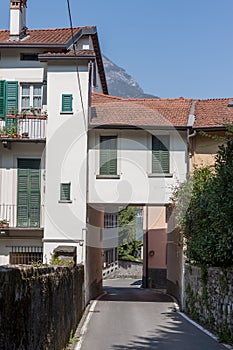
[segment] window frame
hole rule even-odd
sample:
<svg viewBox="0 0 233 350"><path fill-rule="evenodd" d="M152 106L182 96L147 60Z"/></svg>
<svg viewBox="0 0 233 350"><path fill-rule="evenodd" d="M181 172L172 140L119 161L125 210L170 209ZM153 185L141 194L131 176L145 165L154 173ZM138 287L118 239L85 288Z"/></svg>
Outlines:
<svg viewBox="0 0 233 350"><path fill-rule="evenodd" d="M69 93L64 93L62 94L61 107L61 114L73 114L73 94ZM69 110L64 108L65 102L65 98L70 98L69 104L70 102L70 108Z"/></svg>
<svg viewBox="0 0 233 350"><path fill-rule="evenodd" d="M60 183L60 190L59 199L59 203L72 203L71 196L71 182L64 182ZM63 190L64 192L63 188L64 186L68 186L68 196L67 198L63 197L64 193Z"/></svg>
<svg viewBox="0 0 233 350"><path fill-rule="evenodd" d="M166 134L161 134L157 135L152 135L151 138L151 174L149 174L149 177L171 177L174 175L170 173L171 165L170 157L171 153L171 149L170 145L171 141L170 135ZM156 149L154 146L156 141L160 147ZM154 160L156 156L157 162L157 170ZM158 156L155 155L155 152L157 152ZM164 163L168 162L167 163L166 165L162 164ZM159 155L159 160L158 158Z"/></svg>
<svg viewBox="0 0 233 350"><path fill-rule="evenodd" d="M117 174L118 170L118 135L114 134L110 135L103 134L105 135L99 135L99 160L98 169L99 175L97 175L97 178L105 178L118 179L121 177ZM111 149L111 144L110 142L110 147L106 148L102 147L105 143L106 146L108 141L113 140L111 139L115 140L115 147ZM106 162L105 163L103 157L107 158ZM104 169L104 165L107 169L105 172ZM113 167L114 171L111 170L111 167Z"/></svg>
<svg viewBox="0 0 233 350"><path fill-rule="evenodd" d="M40 114L43 108L43 84L39 82L37 83L25 82L21 82L20 85L20 111L24 111L25 109L27 112L31 112L31 108L38 110ZM29 96L29 106L27 107L23 107L22 104L23 96ZM34 97L38 97L39 96L41 99L41 105L40 107L34 106ZM40 95L35 95L34 92L34 87L40 87L41 89L41 93ZM29 88L29 95L23 95L23 88L24 86L28 86Z"/></svg>

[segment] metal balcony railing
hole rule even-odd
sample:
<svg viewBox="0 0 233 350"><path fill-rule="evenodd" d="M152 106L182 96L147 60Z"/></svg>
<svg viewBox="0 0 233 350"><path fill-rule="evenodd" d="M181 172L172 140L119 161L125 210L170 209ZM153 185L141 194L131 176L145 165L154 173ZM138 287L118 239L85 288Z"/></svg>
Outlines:
<svg viewBox="0 0 233 350"><path fill-rule="evenodd" d="M27 206L23 206L8 204L0 204L0 229L6 228L44 228L44 204L39 207L34 207L30 208Z"/></svg>
<svg viewBox="0 0 233 350"><path fill-rule="evenodd" d="M47 115L29 115L24 115L26 116L18 115L7 115L5 119L0 121L0 138L20 139L27 140L42 140L46 138L46 129Z"/></svg>

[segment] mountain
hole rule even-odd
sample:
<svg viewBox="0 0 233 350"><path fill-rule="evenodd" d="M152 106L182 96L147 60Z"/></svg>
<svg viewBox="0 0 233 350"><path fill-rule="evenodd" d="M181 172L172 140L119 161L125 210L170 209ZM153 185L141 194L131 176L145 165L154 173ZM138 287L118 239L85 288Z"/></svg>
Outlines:
<svg viewBox="0 0 233 350"><path fill-rule="evenodd" d="M109 95L124 97L129 98L127 97L138 98L154 98L158 96L156 96L144 93L143 89L139 85L124 69L118 66L111 61L105 56L102 56L103 60L108 87Z"/></svg>

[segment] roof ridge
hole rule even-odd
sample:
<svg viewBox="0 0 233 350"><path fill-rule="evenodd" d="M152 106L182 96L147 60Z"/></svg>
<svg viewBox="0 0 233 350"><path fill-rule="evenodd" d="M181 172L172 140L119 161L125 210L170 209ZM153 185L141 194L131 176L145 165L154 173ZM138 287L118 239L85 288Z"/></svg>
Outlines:
<svg viewBox="0 0 233 350"><path fill-rule="evenodd" d="M114 99L124 100L125 99L119 96L107 95L99 92L93 91L92 90L92 94L106 98L113 99Z"/></svg>
<svg viewBox="0 0 233 350"><path fill-rule="evenodd" d="M205 102L220 101L225 101L231 99L233 100L233 97L228 97L224 98L215 98L201 99L200 99L195 100L201 102Z"/></svg>

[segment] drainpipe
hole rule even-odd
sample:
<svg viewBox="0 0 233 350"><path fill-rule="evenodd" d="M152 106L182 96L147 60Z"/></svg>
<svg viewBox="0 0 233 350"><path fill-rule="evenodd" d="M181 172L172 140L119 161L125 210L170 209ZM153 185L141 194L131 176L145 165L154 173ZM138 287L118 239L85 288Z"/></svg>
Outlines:
<svg viewBox="0 0 233 350"><path fill-rule="evenodd" d="M186 158L187 166L187 175L189 175L190 169L190 161L189 157L190 143L190 139L196 136L196 132L194 129L193 133L190 133L190 129L191 131L195 121L195 108L196 100L193 100L191 105L190 112L187 125L187 154ZM181 304L180 307L182 312L184 308L184 279L185 267L184 254L182 249L181 256L181 302L180 300Z"/></svg>
<svg viewBox="0 0 233 350"><path fill-rule="evenodd" d="M88 269L87 264L88 254L87 250L88 240L88 224L89 220L87 220L88 211L89 189L89 135L89 125L91 118L91 98L92 76L92 63L91 60L88 64L88 72L89 70L88 83L89 87L88 88L88 103L87 120L84 121L87 135L86 146L86 200L86 224L82 231L83 247L83 259L85 275L84 276L84 285L85 291L89 290L88 289ZM88 299L87 301L87 296L86 294L87 292L84 292L84 302L85 306L87 305ZM89 291L88 293L88 298L89 300Z"/></svg>
<svg viewBox="0 0 233 350"><path fill-rule="evenodd" d="M148 237L148 229L149 231L148 224L148 204L146 207L146 245L145 249L146 257L145 255L146 260L145 273L145 288L148 288L148 280L149 276L148 271L148 240L149 242Z"/></svg>

